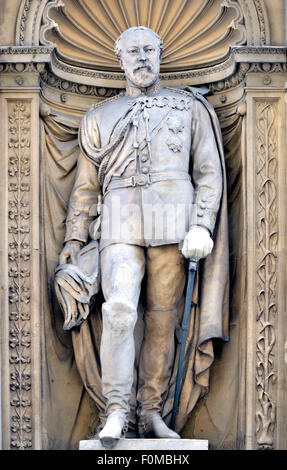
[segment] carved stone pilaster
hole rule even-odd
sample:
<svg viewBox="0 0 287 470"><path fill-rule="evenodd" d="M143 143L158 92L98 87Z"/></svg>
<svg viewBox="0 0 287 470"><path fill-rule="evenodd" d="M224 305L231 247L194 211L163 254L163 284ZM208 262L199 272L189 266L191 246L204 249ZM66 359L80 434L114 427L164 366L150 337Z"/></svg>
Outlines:
<svg viewBox="0 0 287 470"><path fill-rule="evenodd" d="M284 262L286 241L286 152L284 142L285 138L286 113L284 81L286 64L252 64L247 75L247 130L246 152L244 164L245 168L246 245L247 269L246 275L247 297L245 326L246 330L245 342L247 351L245 377L243 372L243 378L246 389L246 447L250 449L275 449L286 448L286 432L284 431L286 415L286 365L284 361L284 341L287 321L286 314L286 278ZM266 72L271 79L266 81Z"/></svg>
<svg viewBox="0 0 287 470"><path fill-rule="evenodd" d="M278 233L279 229L278 222L278 104L265 99L255 102L256 128L255 142L256 148L256 277L256 295L257 299L256 318L256 434L256 441L259 448L274 448L274 431L276 424L277 398L276 393L277 369L276 365L277 349L278 285Z"/></svg>
<svg viewBox="0 0 287 470"><path fill-rule="evenodd" d="M39 267L39 112L39 78L33 65L23 67L23 74L18 76L24 79L20 85L15 82L19 70L14 71L12 64L0 73L1 123L1 167L0 174L1 196L1 271L0 275L1 297L1 359L2 381L2 409L3 449L37 449L41 447L40 425L41 417L40 394L40 327L41 321Z"/></svg>
<svg viewBox="0 0 287 470"><path fill-rule="evenodd" d="M31 104L20 100L8 102L8 237L8 257L9 279L8 283L9 295L9 354L10 376L10 402L11 446L17 449L26 449L32 447L32 418L31 343L31 233L32 229L31 222L31 197L30 193L31 183L31 157L30 153L31 143Z"/></svg>

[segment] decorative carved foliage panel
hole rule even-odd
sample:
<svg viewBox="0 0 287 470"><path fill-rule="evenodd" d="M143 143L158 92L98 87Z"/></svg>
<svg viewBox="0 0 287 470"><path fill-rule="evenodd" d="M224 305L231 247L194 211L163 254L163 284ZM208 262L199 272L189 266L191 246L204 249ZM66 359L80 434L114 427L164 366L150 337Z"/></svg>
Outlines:
<svg viewBox="0 0 287 470"><path fill-rule="evenodd" d="M260 449L273 448L274 444L274 432L276 424L276 412L277 402L276 393L277 371L277 343L276 338L277 334L278 300L278 234L279 229L278 212L278 102L262 99L255 102L256 124L255 138L256 152L256 293L257 297L256 320L256 442Z"/></svg>
<svg viewBox="0 0 287 470"><path fill-rule="evenodd" d="M9 287L9 356L10 378L10 403L11 447L18 449L28 449L32 447L32 404L31 337L31 233L32 229L31 212L31 196L30 192L31 184L30 176L31 172L30 150L31 146L31 103L28 101L8 100L8 245Z"/></svg>

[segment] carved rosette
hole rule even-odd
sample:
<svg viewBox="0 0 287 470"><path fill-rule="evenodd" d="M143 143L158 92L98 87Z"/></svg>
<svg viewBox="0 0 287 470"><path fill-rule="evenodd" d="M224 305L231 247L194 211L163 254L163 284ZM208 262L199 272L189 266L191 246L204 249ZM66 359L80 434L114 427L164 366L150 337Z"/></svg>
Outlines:
<svg viewBox="0 0 287 470"><path fill-rule="evenodd" d="M277 293L278 289L277 259L278 243L278 198L277 194L278 182L278 153L277 144L278 136L277 121L278 111L276 102L258 101L256 105L256 165L257 169L256 176L256 189L257 193L256 210L256 245L257 249L256 258L256 278L257 306L256 329L256 435L257 444L261 449L273 448L275 423L276 423L276 394L275 385L277 377L275 364L276 350L276 328L278 305Z"/></svg>
<svg viewBox="0 0 287 470"><path fill-rule="evenodd" d="M30 238L31 224L30 201L30 154L31 132L31 104L27 101L10 101L8 105L8 153L8 239L9 247L8 252L9 274L9 352L10 374L10 396L11 448L18 449L28 449L32 447L32 409L31 356L31 320L30 301L31 281L30 277L31 271L30 259L31 255Z"/></svg>

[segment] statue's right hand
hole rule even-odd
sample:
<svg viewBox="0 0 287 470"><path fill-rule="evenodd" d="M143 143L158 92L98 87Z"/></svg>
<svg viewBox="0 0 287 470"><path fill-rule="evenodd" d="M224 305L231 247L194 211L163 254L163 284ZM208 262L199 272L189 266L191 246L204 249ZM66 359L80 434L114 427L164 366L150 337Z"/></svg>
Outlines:
<svg viewBox="0 0 287 470"><path fill-rule="evenodd" d="M73 264L77 264L77 255L79 251L80 251L82 246L81 242L74 240L76 241L70 241L66 243L59 257L59 263L62 264L70 263Z"/></svg>

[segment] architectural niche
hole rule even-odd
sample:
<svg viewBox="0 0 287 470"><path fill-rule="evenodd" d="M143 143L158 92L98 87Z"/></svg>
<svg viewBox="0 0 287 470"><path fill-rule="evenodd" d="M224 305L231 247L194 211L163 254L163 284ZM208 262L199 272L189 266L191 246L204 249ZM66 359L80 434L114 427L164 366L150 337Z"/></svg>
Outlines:
<svg viewBox="0 0 287 470"><path fill-rule="evenodd" d="M75 138L80 117L94 103L117 94L124 86L123 75L113 54L114 39L127 27L140 24L153 28L164 38L165 46L160 77L164 85L175 86L180 84L208 88L208 98L215 107L222 127L229 181L229 195L233 280L232 313L238 332L222 353L226 364L230 364L229 348L238 340L238 349L234 351L239 363L236 373L236 437L230 438L231 445L241 448L287 448L286 421L287 417L286 374L284 367L284 339L281 331L287 331L285 282L286 238L286 157L283 144L286 140L285 119L286 47L270 46L271 34L264 0L37 0L21 0L15 30L15 44L0 49L0 76L2 135L2 149L1 185L3 192L1 203L1 225L3 229L1 248L3 270L1 279L2 297L1 342L3 447L20 449L50 447L50 441L43 436L50 433L43 397L45 382L43 366L49 359L45 337L41 288L34 280L40 279L39 236L43 228L39 216L43 202L39 195L39 147L40 125L48 125L49 114L54 114L66 130L73 125L71 136ZM194 418L195 437L200 438L202 409ZM211 390L213 403L222 407L221 390ZM205 435L215 447L220 445L208 427ZM229 430L217 431L223 442ZM213 409L207 398L205 405L212 416ZM39 120L39 102L43 113ZM66 380L77 381L73 375ZM55 399L63 399L60 393ZM200 425L196 427L197 415ZM186 432L189 437L191 427Z"/></svg>

